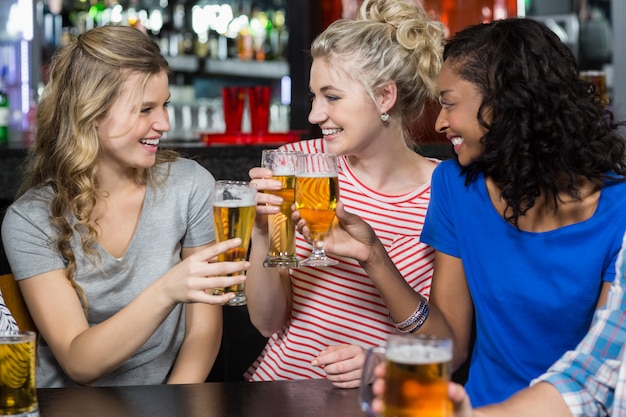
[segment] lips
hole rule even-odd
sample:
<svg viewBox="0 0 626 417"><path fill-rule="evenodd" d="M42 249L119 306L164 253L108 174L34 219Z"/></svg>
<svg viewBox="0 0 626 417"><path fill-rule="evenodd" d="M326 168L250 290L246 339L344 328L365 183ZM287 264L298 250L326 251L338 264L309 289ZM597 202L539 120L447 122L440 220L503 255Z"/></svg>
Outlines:
<svg viewBox="0 0 626 417"><path fill-rule="evenodd" d="M461 147L464 141L465 140L461 137L451 137L453 138L449 138L449 139L453 145L454 149L455 152L459 152L458 151Z"/></svg>

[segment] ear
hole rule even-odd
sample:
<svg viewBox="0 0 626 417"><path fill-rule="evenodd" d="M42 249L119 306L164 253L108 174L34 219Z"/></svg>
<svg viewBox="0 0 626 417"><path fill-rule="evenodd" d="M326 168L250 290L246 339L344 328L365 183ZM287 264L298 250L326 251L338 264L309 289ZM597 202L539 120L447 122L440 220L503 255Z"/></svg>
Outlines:
<svg viewBox="0 0 626 417"><path fill-rule="evenodd" d="M397 98L397 86L395 82L389 81L384 86L380 88L378 98L379 102L379 106L381 113L385 113L389 112L391 108L395 105Z"/></svg>

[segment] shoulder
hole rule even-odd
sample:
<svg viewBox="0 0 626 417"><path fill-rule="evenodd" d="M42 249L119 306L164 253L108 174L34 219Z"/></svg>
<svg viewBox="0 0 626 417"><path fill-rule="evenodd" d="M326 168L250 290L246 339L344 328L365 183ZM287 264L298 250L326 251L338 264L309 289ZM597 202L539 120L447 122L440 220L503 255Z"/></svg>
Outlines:
<svg viewBox="0 0 626 417"><path fill-rule="evenodd" d="M9 206L5 215L5 222L10 220L13 216L29 217L37 219L48 218L50 209L50 202L54 195L53 190L49 187L42 187L29 190Z"/></svg>
<svg viewBox="0 0 626 417"><path fill-rule="evenodd" d="M435 168L433 174L433 182L438 181L443 181L456 180L460 179L463 184L464 180L464 177L461 171L460 165L454 160L446 160L440 162Z"/></svg>

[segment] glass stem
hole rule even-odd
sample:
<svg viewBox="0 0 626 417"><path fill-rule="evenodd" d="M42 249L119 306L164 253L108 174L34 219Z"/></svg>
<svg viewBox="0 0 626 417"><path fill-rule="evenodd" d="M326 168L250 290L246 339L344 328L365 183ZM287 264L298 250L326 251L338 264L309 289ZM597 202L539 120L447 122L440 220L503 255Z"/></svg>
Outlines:
<svg viewBox="0 0 626 417"><path fill-rule="evenodd" d="M326 256L323 245L323 241L321 240L313 240L313 245L311 257L316 259L325 258Z"/></svg>

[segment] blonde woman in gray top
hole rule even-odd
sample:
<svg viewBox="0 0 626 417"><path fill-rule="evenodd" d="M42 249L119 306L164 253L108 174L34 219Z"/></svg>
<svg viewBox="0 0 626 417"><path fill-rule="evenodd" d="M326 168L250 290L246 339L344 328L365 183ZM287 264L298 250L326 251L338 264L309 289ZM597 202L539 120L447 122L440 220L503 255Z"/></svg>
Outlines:
<svg viewBox="0 0 626 417"><path fill-rule="evenodd" d="M2 224L2 237L7 257L39 333L37 379L39 387L82 385L120 385L205 382L220 347L222 327L221 307L232 295L212 296L212 288L236 284L244 278L225 276L248 266L243 262L215 262L216 255L238 245L238 239L214 245L211 199L215 178L197 163L158 149L159 141L168 128L168 65L157 45L144 34L130 27L106 26L82 34L53 58L50 83L44 89L37 115L37 140L29 155L25 180L19 198L9 208Z"/></svg>

